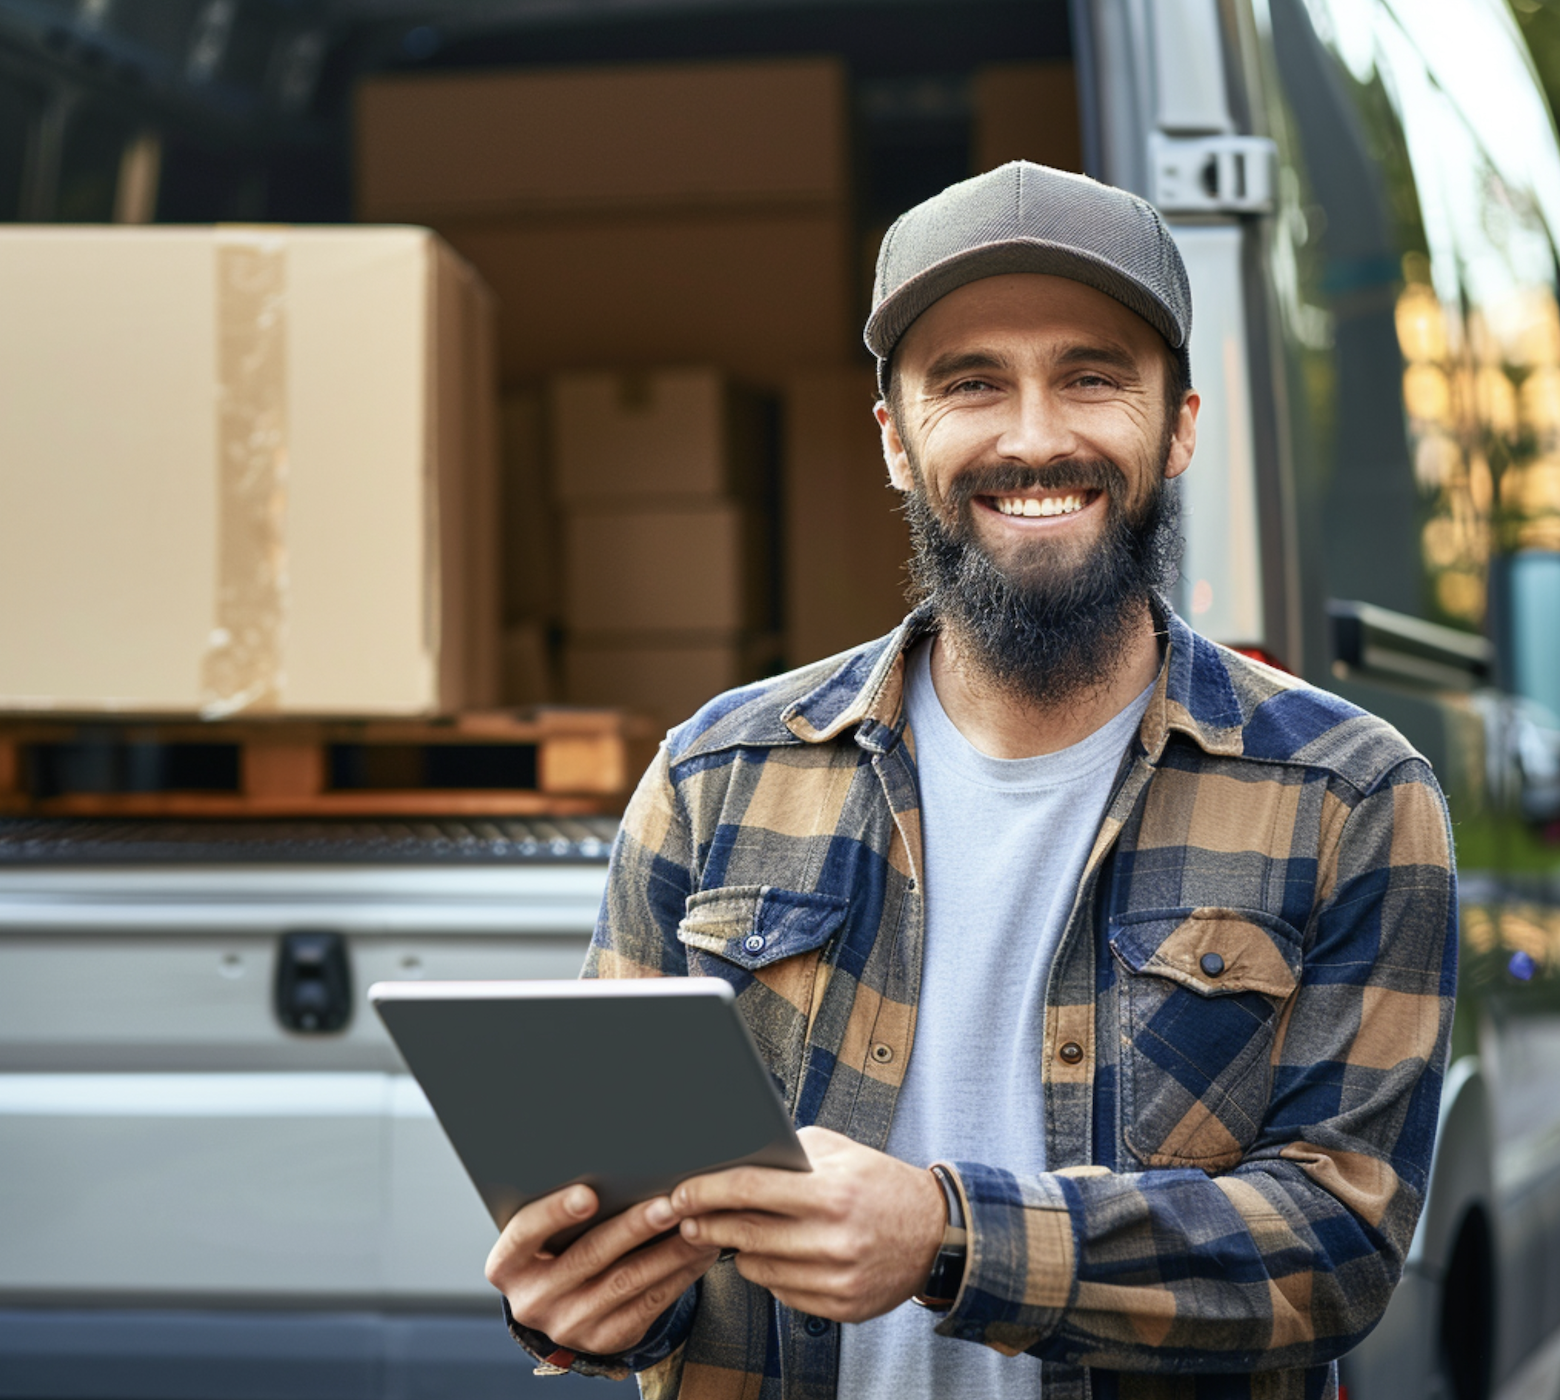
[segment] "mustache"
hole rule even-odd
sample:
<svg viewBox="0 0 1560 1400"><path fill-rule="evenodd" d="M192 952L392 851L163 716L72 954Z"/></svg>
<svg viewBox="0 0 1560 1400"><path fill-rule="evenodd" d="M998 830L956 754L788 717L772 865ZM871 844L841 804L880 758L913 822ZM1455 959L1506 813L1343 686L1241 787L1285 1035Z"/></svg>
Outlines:
<svg viewBox="0 0 1560 1400"><path fill-rule="evenodd" d="M972 468L960 474L948 487L945 497L946 504L962 511L975 497L1074 488L1099 490L1110 496L1113 505L1125 501L1127 489L1126 477L1117 466L1105 459L1089 459L1061 464L1035 467L1017 463L1005 463Z"/></svg>

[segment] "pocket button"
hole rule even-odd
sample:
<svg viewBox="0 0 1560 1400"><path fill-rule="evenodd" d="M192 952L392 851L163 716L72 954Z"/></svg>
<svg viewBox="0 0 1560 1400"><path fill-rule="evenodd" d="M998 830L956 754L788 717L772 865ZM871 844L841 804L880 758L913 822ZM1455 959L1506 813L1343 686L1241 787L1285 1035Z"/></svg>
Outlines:
<svg viewBox="0 0 1560 1400"><path fill-rule="evenodd" d="M1200 965L1202 972L1211 979L1220 977L1225 969L1225 962L1218 953L1210 952L1201 956Z"/></svg>
<svg viewBox="0 0 1560 1400"><path fill-rule="evenodd" d="M754 933L747 936L744 940L743 947L750 953L757 953L763 950L766 944L766 940L764 936Z"/></svg>

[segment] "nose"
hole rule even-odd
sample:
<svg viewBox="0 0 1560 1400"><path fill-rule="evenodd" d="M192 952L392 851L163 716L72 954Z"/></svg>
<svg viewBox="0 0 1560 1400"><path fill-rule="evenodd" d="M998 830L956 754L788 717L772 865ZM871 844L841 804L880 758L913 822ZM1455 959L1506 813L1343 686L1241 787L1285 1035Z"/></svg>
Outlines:
<svg viewBox="0 0 1560 1400"><path fill-rule="evenodd" d="M1011 399L1010 415L999 436L996 447L998 453L1003 459L1036 467L1067 459L1077 451L1078 442L1064 409L1040 384L1025 384Z"/></svg>

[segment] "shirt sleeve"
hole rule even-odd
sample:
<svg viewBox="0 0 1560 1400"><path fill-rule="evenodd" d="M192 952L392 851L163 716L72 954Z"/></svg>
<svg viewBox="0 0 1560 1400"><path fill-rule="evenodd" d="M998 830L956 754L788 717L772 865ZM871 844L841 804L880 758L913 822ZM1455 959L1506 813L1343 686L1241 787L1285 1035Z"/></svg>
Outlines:
<svg viewBox="0 0 1560 1400"><path fill-rule="evenodd" d="M625 813L611 855L606 889L581 977L649 977L686 975L686 960L676 934L692 887L690 832L670 777L669 756L665 744L643 777ZM582 1374L617 1379L659 1368L676 1373L676 1358L692 1323L699 1287L694 1285L660 1316L634 1350L610 1356L573 1354L565 1369ZM505 1302L504 1316L512 1337L543 1364L558 1354L557 1344L543 1334L514 1321Z"/></svg>
<svg viewBox="0 0 1560 1400"><path fill-rule="evenodd" d="M1323 1364L1350 1349L1378 1322L1396 1285L1425 1195L1456 984L1456 903L1450 832L1443 798L1424 760L1412 757L1395 766L1349 813L1318 871L1318 899L1307 928L1301 982L1282 1013L1286 1020L1264 1121L1238 1165L1216 1176L1192 1168L1119 1173L1088 1166L1022 1178L980 1163L953 1163L970 1224L968 1267L961 1293L937 1330L1013 1353L1028 1351L1058 1362L1135 1372L1236 1372Z"/></svg>

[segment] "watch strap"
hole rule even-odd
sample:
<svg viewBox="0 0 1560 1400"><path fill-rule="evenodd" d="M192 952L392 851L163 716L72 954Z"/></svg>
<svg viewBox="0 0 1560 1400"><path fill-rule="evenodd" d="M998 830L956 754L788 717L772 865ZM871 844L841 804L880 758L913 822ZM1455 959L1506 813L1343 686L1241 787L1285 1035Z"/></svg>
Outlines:
<svg viewBox="0 0 1560 1400"><path fill-rule="evenodd" d="M963 1281L967 1260L968 1234L961 1197L951 1173L939 1164L928 1168L943 1192L946 1210L946 1222L942 1241L923 1289L913 1296L913 1301L934 1311L946 1311L952 1307Z"/></svg>

